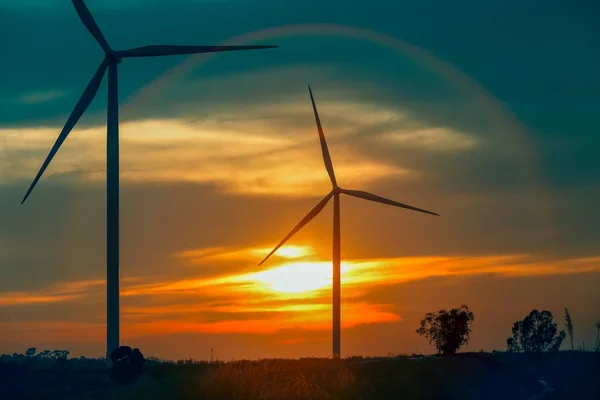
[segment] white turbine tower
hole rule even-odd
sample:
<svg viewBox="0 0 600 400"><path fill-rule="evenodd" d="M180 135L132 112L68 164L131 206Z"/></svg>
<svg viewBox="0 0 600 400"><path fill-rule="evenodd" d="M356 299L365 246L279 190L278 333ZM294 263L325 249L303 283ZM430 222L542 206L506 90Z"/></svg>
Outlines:
<svg viewBox="0 0 600 400"><path fill-rule="evenodd" d="M333 243L333 283L332 281L333 301L332 321L333 329L333 358L339 358L341 353L341 268L340 243L341 241L340 234L340 194L344 194L363 199L434 215L439 216L439 214L407 205L372 194L362 191L344 189L338 186L335 176L331 159L317 110L310 85L309 86L309 91L320 139L324 162L332 184L332 189L290 232L265 258L259 265L260 266L288 240L305 225L317 215L319 214L331 198L334 198Z"/></svg>
<svg viewBox="0 0 600 400"><path fill-rule="evenodd" d="M86 110L96 95L105 73L108 68L107 152L107 359L113 350L119 347L119 185L119 132L117 67L123 58L166 56L228 51L274 48L279 46L197 46L175 45L153 45L118 51L110 47L88 9L82 0L71 0L82 22L104 51L105 56L74 108L62 130L23 199L22 204L24 203L64 141L79 119Z"/></svg>

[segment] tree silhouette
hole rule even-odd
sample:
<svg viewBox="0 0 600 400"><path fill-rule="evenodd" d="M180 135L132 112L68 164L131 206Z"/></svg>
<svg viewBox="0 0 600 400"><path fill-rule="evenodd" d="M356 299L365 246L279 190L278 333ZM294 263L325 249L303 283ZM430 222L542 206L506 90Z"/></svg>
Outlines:
<svg viewBox="0 0 600 400"><path fill-rule="evenodd" d="M434 345L438 352L444 355L448 355L455 354L461 346L468 343L471 331L471 325L474 320L474 315L465 304L460 307L448 311L444 309L440 310L435 313L427 313L421 321L421 326L416 331L419 335L424 336L429 340L429 343Z"/></svg>
<svg viewBox="0 0 600 400"><path fill-rule="evenodd" d="M130 384L136 381L142 373L143 363L146 361L143 355L138 348L131 349L129 346L121 346L116 349L110 354L110 358L113 364L110 373L110 378L121 384Z"/></svg>
<svg viewBox="0 0 600 400"><path fill-rule="evenodd" d="M507 350L510 352L524 352L529 353L552 352L558 351L566 335L562 330L557 334L557 324L552 322L553 317L551 312L546 310L539 312L538 310L534 310L521 321L515 322L512 329L513 336L507 339Z"/></svg>
<svg viewBox="0 0 600 400"><path fill-rule="evenodd" d="M26 356L28 357L32 357L34 356L36 352L36 348L32 348L34 347L27 349L25 353Z"/></svg>
<svg viewBox="0 0 600 400"><path fill-rule="evenodd" d="M37 357L44 358L50 358L51 356L51 351L49 350L44 350L37 354Z"/></svg>
<svg viewBox="0 0 600 400"><path fill-rule="evenodd" d="M66 350L55 350L51 352L50 356L51 358L62 359L67 359L68 355L70 352Z"/></svg>
<svg viewBox="0 0 600 400"><path fill-rule="evenodd" d="M565 326L567 330L567 332L570 338L571 343L572 351L574 350L574 346L573 329L574 331L572 320L569 312L567 308L565 306Z"/></svg>

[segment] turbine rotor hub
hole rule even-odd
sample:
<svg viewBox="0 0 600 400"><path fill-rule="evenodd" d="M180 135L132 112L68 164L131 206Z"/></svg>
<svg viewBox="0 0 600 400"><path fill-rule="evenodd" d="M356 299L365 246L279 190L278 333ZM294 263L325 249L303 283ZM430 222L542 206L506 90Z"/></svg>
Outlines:
<svg viewBox="0 0 600 400"><path fill-rule="evenodd" d="M110 52L105 53L106 58L110 61L115 63L119 64L123 61L122 60L120 56L119 58L116 52L111 50Z"/></svg>

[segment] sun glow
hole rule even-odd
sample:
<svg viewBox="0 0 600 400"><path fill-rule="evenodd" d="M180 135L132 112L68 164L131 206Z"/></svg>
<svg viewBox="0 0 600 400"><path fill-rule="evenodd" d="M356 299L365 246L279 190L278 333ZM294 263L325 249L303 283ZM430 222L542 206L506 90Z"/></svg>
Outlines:
<svg viewBox="0 0 600 400"><path fill-rule="evenodd" d="M332 281L332 266L331 262L296 262L292 263L287 263L282 266L248 275L249 279L262 285L268 290L273 292L295 294L319 291L331 287ZM341 264L341 272L342 278L353 268L346 264Z"/></svg>
<svg viewBox="0 0 600 400"><path fill-rule="evenodd" d="M285 258L293 259L315 254L314 250L309 246L299 246L290 245L286 246L283 246L276 251L274 255ZM254 253L259 254L262 256L266 256L271 250L271 248L265 248L263 249L256 249Z"/></svg>

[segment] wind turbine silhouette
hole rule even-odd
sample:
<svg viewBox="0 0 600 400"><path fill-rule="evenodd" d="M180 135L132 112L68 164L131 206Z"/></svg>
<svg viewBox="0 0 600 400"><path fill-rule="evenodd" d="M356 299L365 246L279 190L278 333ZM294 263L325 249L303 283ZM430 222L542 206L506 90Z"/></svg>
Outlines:
<svg viewBox="0 0 600 400"><path fill-rule="evenodd" d="M200 53L275 48L280 46L264 46L260 45L246 46L199 46L177 45L153 45L118 51L112 49L107 42L83 0L71 0L82 22L104 51L105 56L74 108L62 130L23 199L21 205L25 202L53 158L77 122L84 113L96 95L105 73L108 68L107 150L107 359L112 351L119 346L119 189L119 143L118 90L117 67L123 58L129 58L195 54Z"/></svg>
<svg viewBox="0 0 600 400"><path fill-rule="evenodd" d="M333 242L333 312L332 318L333 332L333 358L339 358L341 353L341 268L340 243L341 241L340 234L340 194L344 194L362 199L408 209L420 212L440 216L437 213L414 207L381 197L367 192L354 190L344 189L338 186L334 172L333 166L310 85L308 85L309 91L320 139L324 163L330 178L332 185L332 189L284 238L265 258L259 265L260 266L288 240L297 232L317 215L319 214L331 198L334 197Z"/></svg>

